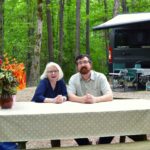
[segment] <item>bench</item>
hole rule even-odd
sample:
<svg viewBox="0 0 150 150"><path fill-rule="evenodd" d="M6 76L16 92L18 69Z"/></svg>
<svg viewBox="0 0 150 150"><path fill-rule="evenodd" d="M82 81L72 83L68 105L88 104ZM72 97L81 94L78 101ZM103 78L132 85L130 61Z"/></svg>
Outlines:
<svg viewBox="0 0 150 150"><path fill-rule="evenodd" d="M55 148L41 149L39 150L150 150L150 141L144 141L140 142L136 142L122 143L112 144L98 145L82 146L66 147Z"/></svg>

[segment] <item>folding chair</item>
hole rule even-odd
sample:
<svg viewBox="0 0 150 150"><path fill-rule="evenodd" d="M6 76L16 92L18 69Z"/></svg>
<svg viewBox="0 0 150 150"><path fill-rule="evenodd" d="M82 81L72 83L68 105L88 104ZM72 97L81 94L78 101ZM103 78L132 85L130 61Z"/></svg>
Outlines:
<svg viewBox="0 0 150 150"><path fill-rule="evenodd" d="M112 86L113 89L118 88L124 88L124 84L125 86L124 81L124 76L126 75L127 71L127 69L125 69L125 64L123 63L114 63L113 66L113 73L108 74L112 77L112 84L113 88Z"/></svg>
<svg viewBox="0 0 150 150"><path fill-rule="evenodd" d="M137 73L136 69L128 69L128 71L126 75L125 76L125 88L127 88L131 86L132 87L136 87L136 91L138 88L138 78L137 80L138 76L137 78Z"/></svg>

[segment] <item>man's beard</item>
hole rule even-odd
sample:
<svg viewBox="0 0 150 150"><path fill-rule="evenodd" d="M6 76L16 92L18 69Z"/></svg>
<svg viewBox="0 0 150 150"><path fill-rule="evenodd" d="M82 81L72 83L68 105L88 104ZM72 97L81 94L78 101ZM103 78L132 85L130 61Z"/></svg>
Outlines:
<svg viewBox="0 0 150 150"><path fill-rule="evenodd" d="M79 72L84 75L90 72L90 68L89 70L86 66L83 66L80 70Z"/></svg>

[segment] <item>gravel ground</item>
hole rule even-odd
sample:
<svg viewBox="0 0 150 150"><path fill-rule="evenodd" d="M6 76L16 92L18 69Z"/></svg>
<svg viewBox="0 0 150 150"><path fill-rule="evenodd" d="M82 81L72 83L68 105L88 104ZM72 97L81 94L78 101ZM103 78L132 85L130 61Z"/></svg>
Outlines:
<svg viewBox="0 0 150 150"><path fill-rule="evenodd" d="M114 99L120 98L122 99L126 98L141 99L149 99L150 97L150 91L139 91L131 90L133 89L124 92L123 89L116 89L113 91ZM16 101L31 101L32 98L35 91L35 87L31 87L27 88L21 91L18 91L16 99ZM51 147L50 142L49 140L45 141L28 141L27 144L27 149L36 149L45 148L49 148ZM61 143L62 146L77 146L76 142L72 139L68 139L70 140L62 140ZM112 143L116 143L119 142L119 137L115 137L113 141L112 142ZM98 138L91 138L91 139L93 143L94 145L95 143L97 139ZM128 138L126 138L127 143L128 142L131 142L132 140ZM148 139L150 139L149 137L148 135Z"/></svg>
<svg viewBox="0 0 150 150"><path fill-rule="evenodd" d="M137 91L132 89L128 89L130 90L124 92L123 89L116 89L113 91L114 99L121 98L131 98L135 99L133 98L137 99L135 98L142 99L149 99L150 97L150 91L144 91L146 90L141 91ZM19 91L18 90L16 101L31 101L31 100L33 96L35 91L35 87L30 87L28 88L23 89L25 90Z"/></svg>

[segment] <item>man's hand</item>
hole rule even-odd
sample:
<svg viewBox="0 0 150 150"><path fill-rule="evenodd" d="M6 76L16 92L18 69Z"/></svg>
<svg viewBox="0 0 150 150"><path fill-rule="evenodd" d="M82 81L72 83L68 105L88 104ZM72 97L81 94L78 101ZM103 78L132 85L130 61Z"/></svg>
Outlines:
<svg viewBox="0 0 150 150"><path fill-rule="evenodd" d="M92 95L87 93L85 96L85 103L89 103L89 104L97 102L95 100L97 99Z"/></svg>

